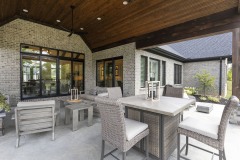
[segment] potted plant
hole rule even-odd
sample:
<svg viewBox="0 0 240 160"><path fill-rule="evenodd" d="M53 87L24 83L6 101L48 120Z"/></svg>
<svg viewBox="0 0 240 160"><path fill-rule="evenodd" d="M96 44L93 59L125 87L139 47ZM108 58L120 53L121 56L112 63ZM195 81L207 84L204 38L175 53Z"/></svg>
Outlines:
<svg viewBox="0 0 240 160"><path fill-rule="evenodd" d="M0 113L3 109L3 111L10 112L11 109L10 106L6 101L6 97L2 94L0 92Z"/></svg>

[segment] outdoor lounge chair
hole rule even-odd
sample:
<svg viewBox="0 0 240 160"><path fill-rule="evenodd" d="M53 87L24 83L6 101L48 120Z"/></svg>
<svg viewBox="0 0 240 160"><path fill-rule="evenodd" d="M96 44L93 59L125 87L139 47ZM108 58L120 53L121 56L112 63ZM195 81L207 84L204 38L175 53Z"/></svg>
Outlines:
<svg viewBox="0 0 240 160"><path fill-rule="evenodd" d="M16 147L19 147L20 137L21 136L23 135L36 133L48 131L52 131L52 140L54 140L55 114L54 115L55 109L55 103L53 104L46 104L48 103L43 101L41 105L35 106L34 107L33 102L18 102L20 103L24 103L24 106L19 105L19 106L15 108L15 120L16 132L17 138Z"/></svg>
<svg viewBox="0 0 240 160"><path fill-rule="evenodd" d="M149 132L148 125L144 123L125 118L124 115L123 107L120 102L117 101L113 99L103 98L98 97L96 99L100 111L102 127L102 145L101 160L102 160L109 155L115 156L111 154L118 149L122 152L123 160L126 160L126 152L142 139L145 138L146 154L146 156L147 160L149 156L148 153L148 136ZM105 155L104 156L105 141L117 148L112 151Z"/></svg>
<svg viewBox="0 0 240 160"><path fill-rule="evenodd" d="M183 121L179 124L178 131L178 140L177 155L177 159L180 160L180 153L186 146L185 155L189 154L188 153L188 147L189 145L208 152L213 153L209 151L201 148L191 144L190 145L188 141L189 137L193 138L214 148L218 150L219 150L219 154L214 153L214 154L219 156L219 160L223 160L222 159L226 160L224 145L225 135L228 122L228 120L232 111L236 109L239 103L239 99L237 97L233 96L229 99L229 100L224 109L221 119L220 124L215 124L211 122L192 118L188 118ZM186 137L186 143L180 151L180 134L185 135Z"/></svg>

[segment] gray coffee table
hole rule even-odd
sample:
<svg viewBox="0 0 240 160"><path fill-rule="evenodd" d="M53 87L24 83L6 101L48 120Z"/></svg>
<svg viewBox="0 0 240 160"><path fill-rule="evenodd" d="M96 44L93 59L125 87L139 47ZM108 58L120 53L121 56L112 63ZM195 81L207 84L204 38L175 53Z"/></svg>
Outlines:
<svg viewBox="0 0 240 160"><path fill-rule="evenodd" d="M73 103L69 105L65 106L65 124L69 124L70 122L70 114L72 114L72 130L75 131L79 129L78 127L79 121L79 114L80 116L80 121L84 120L84 110L88 110L88 126L91 126L93 122L93 106L90 104L85 103L81 102L77 103Z"/></svg>

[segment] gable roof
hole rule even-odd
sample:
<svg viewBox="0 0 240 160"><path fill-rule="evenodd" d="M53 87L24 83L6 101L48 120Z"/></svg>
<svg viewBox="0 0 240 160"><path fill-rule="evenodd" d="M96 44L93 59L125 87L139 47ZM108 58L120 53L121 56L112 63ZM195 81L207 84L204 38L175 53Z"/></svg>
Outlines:
<svg viewBox="0 0 240 160"><path fill-rule="evenodd" d="M199 59L213 58L218 57L231 57L232 55L232 32L228 32L228 33L221 34L202 38L191 40L175 43L167 45L159 46L158 48L174 54L183 58L187 60L187 61Z"/></svg>

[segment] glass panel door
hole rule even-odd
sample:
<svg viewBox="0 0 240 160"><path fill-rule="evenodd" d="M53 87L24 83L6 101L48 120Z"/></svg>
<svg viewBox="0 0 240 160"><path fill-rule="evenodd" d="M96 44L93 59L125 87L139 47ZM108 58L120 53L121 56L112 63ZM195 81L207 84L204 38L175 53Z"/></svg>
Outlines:
<svg viewBox="0 0 240 160"><path fill-rule="evenodd" d="M75 88L79 90L77 91L82 91L84 90L83 85L84 87L83 78L84 80L83 73L83 62L73 62L73 85L72 83L74 89Z"/></svg>
<svg viewBox="0 0 240 160"><path fill-rule="evenodd" d="M97 62L97 84L96 85L100 87L104 87L105 86L104 75L104 62Z"/></svg>
<svg viewBox="0 0 240 160"><path fill-rule="evenodd" d="M56 82L56 59L54 58L47 57L43 57L42 60L42 94L43 96L50 95L56 95L57 91Z"/></svg>
<svg viewBox="0 0 240 160"><path fill-rule="evenodd" d="M59 83L60 89L60 94L70 94L71 84L71 61L64 60L60 60L59 67L59 79L60 85Z"/></svg>
<svg viewBox="0 0 240 160"><path fill-rule="evenodd" d="M23 98L38 97L40 94L40 64L39 57L37 56L31 56L25 55L23 56L22 57L22 92L22 96Z"/></svg>
<svg viewBox="0 0 240 160"><path fill-rule="evenodd" d="M114 68L115 74L115 86L117 87L121 87L119 88L123 89L123 59L119 59L114 61L115 63L115 70Z"/></svg>
<svg viewBox="0 0 240 160"><path fill-rule="evenodd" d="M96 85L100 87L117 87L117 86L121 87L122 90L123 86L123 59L121 58L114 58L110 60L105 60L97 61L96 66Z"/></svg>
<svg viewBox="0 0 240 160"><path fill-rule="evenodd" d="M113 87L113 62L111 61L105 61L105 87Z"/></svg>

